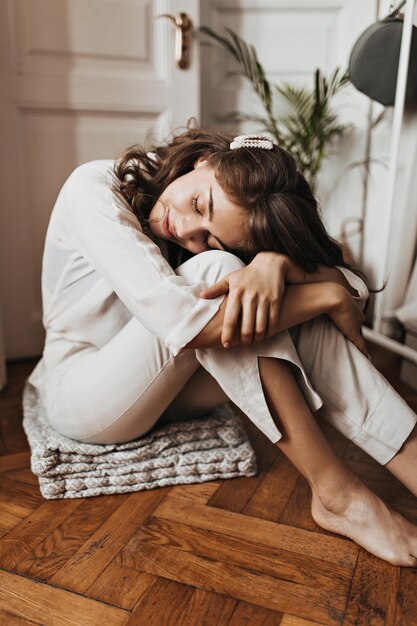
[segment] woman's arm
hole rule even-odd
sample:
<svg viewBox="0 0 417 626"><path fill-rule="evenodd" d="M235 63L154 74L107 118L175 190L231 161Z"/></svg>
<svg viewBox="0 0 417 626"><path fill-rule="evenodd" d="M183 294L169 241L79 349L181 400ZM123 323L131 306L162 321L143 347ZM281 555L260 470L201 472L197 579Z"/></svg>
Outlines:
<svg viewBox="0 0 417 626"><path fill-rule="evenodd" d="M334 282L344 287L355 299L362 300L363 306L369 295L369 293L364 281L351 270L340 266L332 267L324 265L319 265L319 269L315 272L311 273L304 272L303 269L288 257L286 257L286 282L290 284L297 284L312 283L326 281ZM348 277L354 283L349 282Z"/></svg>
<svg viewBox="0 0 417 626"><path fill-rule="evenodd" d="M331 267L324 265L319 265L319 269L315 272L311 273L306 272L287 255L282 254L275 252L259 252L257 256L267 260L276 258L279 262L284 264L286 283L291 284L301 284L321 282L334 282L344 287L352 296L358 296L357 292L350 284L342 272L336 267Z"/></svg>
<svg viewBox="0 0 417 626"><path fill-rule="evenodd" d="M311 273L306 273L298 266L297 272L299 272L300 280L289 281L290 284L293 283L297 284L302 283L311 283L327 281L335 282L341 285L346 289L354 296L358 296L357 292L350 284L344 276L337 268L320 265L318 271ZM291 274L291 269L287 275L290 280ZM290 261L290 265L297 265L292 261Z"/></svg>
<svg viewBox="0 0 417 626"><path fill-rule="evenodd" d="M314 318L322 314L326 314L341 333L359 349L366 357L370 358L366 344L361 334L361 326L365 318L356 301L345 288L337 283L324 281L310 284L292 285L287 285L284 291L278 321L273 328L268 328L267 337L271 337L277 333ZM227 300L226 296L217 313L196 337L189 342L183 349L194 348L223 347L221 337ZM238 328L230 345L242 344Z"/></svg>
<svg viewBox="0 0 417 626"><path fill-rule="evenodd" d="M277 333L314 318L321 314L329 313L337 307L345 297L346 290L335 282L321 282L296 285L287 285L284 292L281 305L279 320L276 328L268 329L267 336L272 336ZM197 348L222 347L221 337L227 300L227 295L220 306L219 310L205 327L182 349ZM232 345L241 343L235 336Z"/></svg>

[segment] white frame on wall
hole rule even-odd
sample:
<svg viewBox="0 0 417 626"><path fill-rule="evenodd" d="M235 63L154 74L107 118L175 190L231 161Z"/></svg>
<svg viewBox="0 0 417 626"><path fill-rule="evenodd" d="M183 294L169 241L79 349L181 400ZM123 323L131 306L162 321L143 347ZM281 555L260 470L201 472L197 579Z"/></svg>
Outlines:
<svg viewBox="0 0 417 626"><path fill-rule="evenodd" d="M414 13L416 0L407 0L405 6L400 55L394 107L390 151L387 200L388 219L386 221L386 230L383 241L383 255L382 262L384 270L384 283L390 274L391 260L389 240L394 221L395 197L400 142L403 119L409 60L412 35ZM384 335L381 330L383 320L384 290L382 292L375 294L375 307L372 328L364 326L363 331L364 338L384 347L417 364L417 350L404 345L398 341Z"/></svg>

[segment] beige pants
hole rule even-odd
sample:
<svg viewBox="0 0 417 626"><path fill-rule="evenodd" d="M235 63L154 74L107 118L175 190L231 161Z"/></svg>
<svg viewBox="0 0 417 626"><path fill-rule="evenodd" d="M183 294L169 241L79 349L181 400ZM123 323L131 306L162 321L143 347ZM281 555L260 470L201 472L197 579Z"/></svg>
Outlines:
<svg viewBox="0 0 417 626"><path fill-rule="evenodd" d="M80 358L68 368L53 396L49 418L55 428L69 437L86 442L115 443L127 441L145 435L160 418L179 419L198 416L230 399L275 443L280 439L281 434L270 413L263 394L258 367L258 356L266 356L284 359L290 363L302 391L312 411L322 407L323 416L337 429L384 465L394 456L407 438L417 421L417 416L366 357L338 331L329 318L321 316L251 346L234 346L228 349L185 350L174 357L161 341L144 328L136 318L132 318L120 332L105 346ZM243 263L234 255L219 251L211 251L197 255L177 268L176 272L182 275L190 282L203 279L212 284L228 273L242 267Z"/></svg>

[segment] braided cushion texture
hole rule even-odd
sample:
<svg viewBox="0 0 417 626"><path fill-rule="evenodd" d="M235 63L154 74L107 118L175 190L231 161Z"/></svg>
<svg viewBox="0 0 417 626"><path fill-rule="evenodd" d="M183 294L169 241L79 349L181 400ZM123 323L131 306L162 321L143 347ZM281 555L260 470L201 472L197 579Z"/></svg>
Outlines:
<svg viewBox="0 0 417 626"><path fill-rule="evenodd" d="M206 415L197 418L160 425L156 424L146 435L128 443L105 445L83 443L63 436L50 426L36 388L26 381L23 393L23 425L31 451L31 470L38 477L41 494L47 499L76 498L132 492L172 485L197 483L221 479L257 475L258 469L255 452L243 427L241 419L228 404L221 405Z"/></svg>

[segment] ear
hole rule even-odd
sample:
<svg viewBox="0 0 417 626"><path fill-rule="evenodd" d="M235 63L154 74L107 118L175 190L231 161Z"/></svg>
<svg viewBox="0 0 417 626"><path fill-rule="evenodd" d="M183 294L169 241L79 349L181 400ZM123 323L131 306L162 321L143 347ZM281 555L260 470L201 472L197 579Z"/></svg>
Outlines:
<svg viewBox="0 0 417 626"><path fill-rule="evenodd" d="M203 165L207 162L207 156L205 155L201 155L194 163L194 169Z"/></svg>

